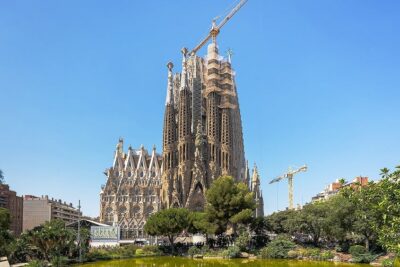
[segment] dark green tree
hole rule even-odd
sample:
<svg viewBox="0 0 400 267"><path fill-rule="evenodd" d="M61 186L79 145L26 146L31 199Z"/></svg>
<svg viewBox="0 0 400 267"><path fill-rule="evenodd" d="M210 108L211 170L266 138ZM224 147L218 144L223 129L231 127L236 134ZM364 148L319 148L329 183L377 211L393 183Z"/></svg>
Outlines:
<svg viewBox="0 0 400 267"><path fill-rule="evenodd" d="M162 210L150 216L146 223L144 227L145 232L150 235L155 236L164 236L168 237L170 243L172 248L172 252L174 253L174 241L177 235L189 227L189 210L182 208L171 208L169 209Z"/></svg>
<svg viewBox="0 0 400 267"><path fill-rule="evenodd" d="M4 175L2 170L0 168L0 184L4 184Z"/></svg>
<svg viewBox="0 0 400 267"><path fill-rule="evenodd" d="M10 214L8 210L4 208L0 208L0 256L7 256L9 252L9 245L13 240L13 238L9 230L10 225L11 221L10 218Z"/></svg>
<svg viewBox="0 0 400 267"><path fill-rule="evenodd" d="M399 232L400 226L400 166L396 166L395 171L391 173L387 172L381 172L382 179L375 187L376 194L380 196L379 201L376 206L381 215L381 223L375 226L378 236L378 242L385 248L396 253L400 257L400 236Z"/></svg>
<svg viewBox="0 0 400 267"><path fill-rule="evenodd" d="M292 222L294 217L297 216L298 212L293 210L284 210L286 211L275 212L269 215L265 218L267 226L267 230L277 234L282 234L292 232L296 230L294 229L290 229L292 228L289 224L288 226L288 221Z"/></svg>
<svg viewBox="0 0 400 267"><path fill-rule="evenodd" d="M45 260L50 260L64 256L69 257L75 248L75 241L76 239L73 231L69 229L65 228L65 223L61 220L51 220L53 221L47 222L43 225L34 228L27 233L27 237L31 245L36 248L42 253Z"/></svg>
<svg viewBox="0 0 400 267"><path fill-rule="evenodd" d="M206 194L207 204L205 209L209 222L216 226L215 233L220 234L225 232L230 225L235 235L237 224L248 224L251 222L252 214L255 208L255 203L252 194L244 183L236 183L232 177L228 176L222 176L213 182L210 188L208 189Z"/></svg>

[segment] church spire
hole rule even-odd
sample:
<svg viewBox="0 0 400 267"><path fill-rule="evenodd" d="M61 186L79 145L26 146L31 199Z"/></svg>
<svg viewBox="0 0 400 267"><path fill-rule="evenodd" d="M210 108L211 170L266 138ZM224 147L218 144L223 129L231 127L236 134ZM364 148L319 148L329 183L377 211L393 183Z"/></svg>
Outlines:
<svg viewBox="0 0 400 267"><path fill-rule="evenodd" d="M172 62L168 62L167 66L168 70L168 81L167 92L166 101L166 105L171 104L173 105L174 103L173 85L173 76L172 72L173 64Z"/></svg>
<svg viewBox="0 0 400 267"><path fill-rule="evenodd" d="M187 89L188 85L187 76L187 52L188 52L187 48L183 47L181 51L183 55L182 64L181 82L181 85L180 90L184 90Z"/></svg>

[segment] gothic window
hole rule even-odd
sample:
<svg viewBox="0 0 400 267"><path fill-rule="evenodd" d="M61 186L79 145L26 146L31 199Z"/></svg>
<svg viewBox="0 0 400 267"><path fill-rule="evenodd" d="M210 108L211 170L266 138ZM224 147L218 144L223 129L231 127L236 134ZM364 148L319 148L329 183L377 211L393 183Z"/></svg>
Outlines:
<svg viewBox="0 0 400 267"><path fill-rule="evenodd" d="M137 205L135 205L132 209L132 213L135 214L139 213L140 211L140 207Z"/></svg>
<svg viewBox="0 0 400 267"><path fill-rule="evenodd" d="M152 213L154 209L152 206L148 206L146 210L146 215L148 215L152 214Z"/></svg>

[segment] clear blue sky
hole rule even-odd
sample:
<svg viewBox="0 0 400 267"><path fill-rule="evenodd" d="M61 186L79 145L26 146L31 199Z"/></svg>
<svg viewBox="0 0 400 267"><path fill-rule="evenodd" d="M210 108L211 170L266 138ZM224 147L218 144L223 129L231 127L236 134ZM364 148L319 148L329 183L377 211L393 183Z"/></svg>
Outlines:
<svg viewBox="0 0 400 267"><path fill-rule="evenodd" d="M7 182L20 194L46 195L75 203L81 198L84 214L98 216L100 186L106 182L103 171L111 165L116 142L121 135L133 147L156 145L160 150L167 77L166 63L171 59L179 67L182 46L193 47L207 34L212 18L225 12L235 2L230 0L174 1L1 1L0 6L0 167L5 173ZM236 73L243 123L246 156L251 164L256 161L261 173L266 213L287 207L287 183L268 185L268 181L280 174L289 166L309 165L309 171L295 178L295 203L304 203L335 179L342 177L350 179L358 175L379 179L379 168L392 167L400 163L400 104L400 2L368 0L302 0L280 1L250 0L226 26L218 38L221 53L230 48L234 51L233 63Z"/></svg>

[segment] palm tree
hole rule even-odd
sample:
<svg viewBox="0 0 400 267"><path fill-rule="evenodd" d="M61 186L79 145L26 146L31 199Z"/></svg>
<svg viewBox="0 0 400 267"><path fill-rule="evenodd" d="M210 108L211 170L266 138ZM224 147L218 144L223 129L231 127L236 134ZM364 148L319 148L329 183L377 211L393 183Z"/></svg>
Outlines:
<svg viewBox="0 0 400 267"><path fill-rule="evenodd" d="M381 173L380 174L383 178L387 178L389 174L390 169L389 171L389 169L385 167L385 168L380 169Z"/></svg>

